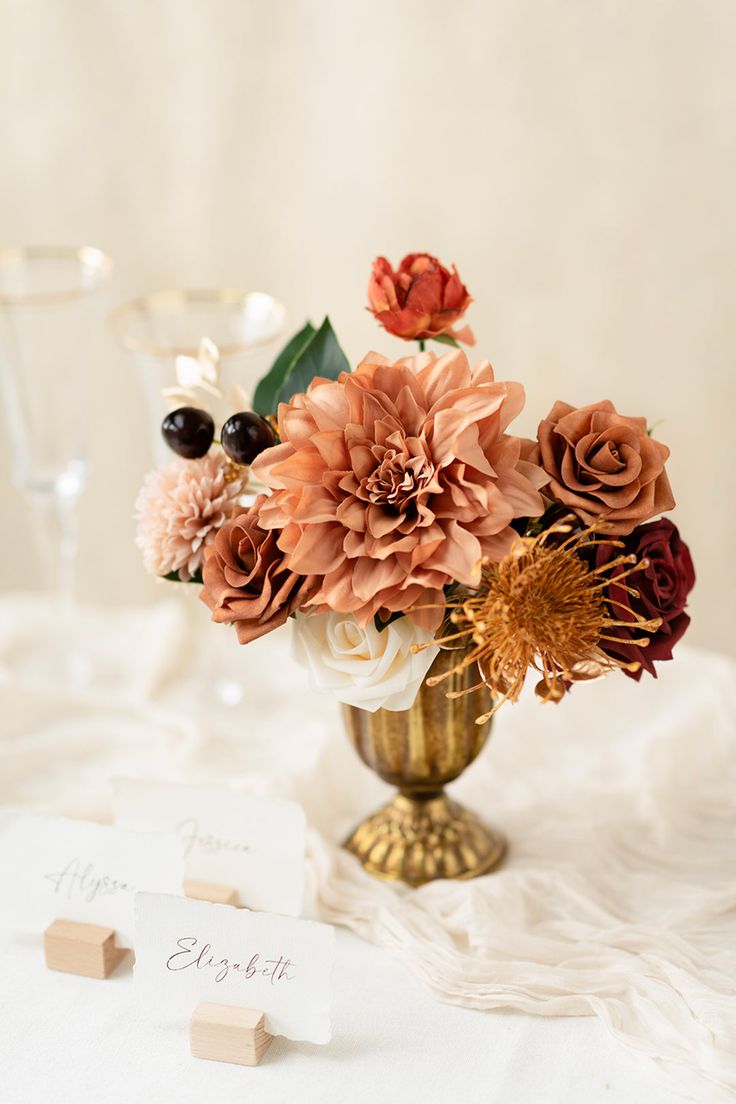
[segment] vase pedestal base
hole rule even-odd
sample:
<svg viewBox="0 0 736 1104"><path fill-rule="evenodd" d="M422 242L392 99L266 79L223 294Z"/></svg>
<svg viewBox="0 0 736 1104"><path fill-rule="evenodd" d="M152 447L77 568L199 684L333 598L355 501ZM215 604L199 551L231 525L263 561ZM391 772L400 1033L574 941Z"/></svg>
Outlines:
<svg viewBox="0 0 736 1104"><path fill-rule="evenodd" d="M361 823L343 845L355 855L368 872L383 879L402 881L412 886L419 886L436 879L469 879L489 872L501 861L506 849L505 839L474 814L441 792L433 796L416 796L400 793L384 807Z"/></svg>

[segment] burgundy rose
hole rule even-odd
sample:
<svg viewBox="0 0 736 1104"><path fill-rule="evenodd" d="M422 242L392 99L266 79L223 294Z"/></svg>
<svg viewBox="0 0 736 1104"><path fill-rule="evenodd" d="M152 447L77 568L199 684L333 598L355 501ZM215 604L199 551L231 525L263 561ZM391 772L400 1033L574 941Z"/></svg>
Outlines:
<svg viewBox="0 0 736 1104"><path fill-rule="evenodd" d="M206 549L201 598L212 611L212 621L235 624L239 642L245 644L284 624L290 614L303 606L316 589L317 579L295 573L284 566L284 555L277 546L279 531L262 529L259 520L260 509L268 496L260 495L248 509L236 514L221 527L213 543Z"/></svg>
<svg viewBox="0 0 736 1104"><path fill-rule="evenodd" d="M695 574L689 549L680 536L677 527L668 519L661 519L635 529L623 542L624 548L615 548L602 540L596 542L595 567L603 566L619 555L635 554L637 560L648 559L648 566L627 577L625 584L638 592L638 596L630 594L620 585L610 585L605 594L611 603L612 614L616 619L632 622L632 628L620 627L609 630L618 639L601 641L601 648L614 658L642 664L639 670L623 672L638 681L644 669L656 677L654 662L672 659L672 649L686 631L691 618L684 612L687 597L695 582ZM661 618L661 627L653 633L642 632L634 623L634 611L647 619ZM634 640L649 636L649 646L639 647ZM626 570L627 564L613 570L613 575Z"/></svg>
<svg viewBox="0 0 736 1104"><path fill-rule="evenodd" d="M421 340L446 335L470 345L475 344L471 328L465 326L458 330L453 329L472 301L454 266L451 272L434 257L425 253L406 255L395 272L387 258L380 257L374 262L368 289L369 309L378 321L389 333L407 340Z"/></svg>

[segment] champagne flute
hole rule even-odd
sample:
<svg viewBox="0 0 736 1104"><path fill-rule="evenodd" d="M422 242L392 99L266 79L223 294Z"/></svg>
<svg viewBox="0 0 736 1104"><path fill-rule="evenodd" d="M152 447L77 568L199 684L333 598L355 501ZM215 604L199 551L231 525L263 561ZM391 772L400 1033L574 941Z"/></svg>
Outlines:
<svg viewBox="0 0 736 1104"><path fill-rule="evenodd" d="M29 671L84 682L89 676L89 666L75 644L75 568L78 546L78 501L86 483L85 394L88 367L87 342L94 319L98 292L111 270L111 261L101 250L88 246L25 246L0 249L0 390L14 482L24 495L32 513L45 575L54 594L52 624L42 643L34 645Z"/></svg>

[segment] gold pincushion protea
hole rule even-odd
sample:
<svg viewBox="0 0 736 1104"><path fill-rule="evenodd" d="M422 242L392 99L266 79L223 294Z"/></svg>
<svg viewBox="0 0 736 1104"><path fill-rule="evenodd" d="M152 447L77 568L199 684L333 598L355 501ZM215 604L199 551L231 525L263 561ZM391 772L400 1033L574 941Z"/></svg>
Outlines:
<svg viewBox="0 0 736 1104"><path fill-rule="evenodd" d="M494 708L475 720L483 725L505 700L517 701L530 667L543 675L535 690L543 701L560 701L572 682L594 678L617 668L636 669L640 664L628 664L605 653L599 642L610 638L609 631L621 626L635 627L644 633L657 631L660 619L648 620L634 613L635 621L618 619L613 601L605 593L612 583L635 596L637 592L623 580L649 564L630 555L619 555L600 568L594 568L584 554L598 539L621 548L621 542L596 535L603 523L597 523L568 537L574 525L567 518L532 536L519 537L510 552L498 562L481 561L481 584L471 593L459 594L449 601L444 629L434 642L442 647L462 649L462 658L450 670L429 678L428 685L435 685L454 673L477 664L482 681L494 692ZM448 692L448 698L469 692L477 687ZM644 635L634 643L646 647L649 638Z"/></svg>

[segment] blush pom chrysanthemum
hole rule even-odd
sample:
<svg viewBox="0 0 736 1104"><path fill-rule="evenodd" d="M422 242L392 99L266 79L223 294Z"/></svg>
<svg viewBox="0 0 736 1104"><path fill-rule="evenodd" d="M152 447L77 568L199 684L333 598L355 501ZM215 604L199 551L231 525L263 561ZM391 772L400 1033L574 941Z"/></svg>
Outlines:
<svg viewBox="0 0 736 1104"><path fill-rule="evenodd" d="M247 469L235 469L221 452L212 451L200 459L186 460L177 457L168 464L147 474L137 499L135 508L137 525L136 543L142 553L145 568L151 575L165 576L177 573L181 581L187 582L197 575L203 565L205 548L228 518L247 485Z"/></svg>

